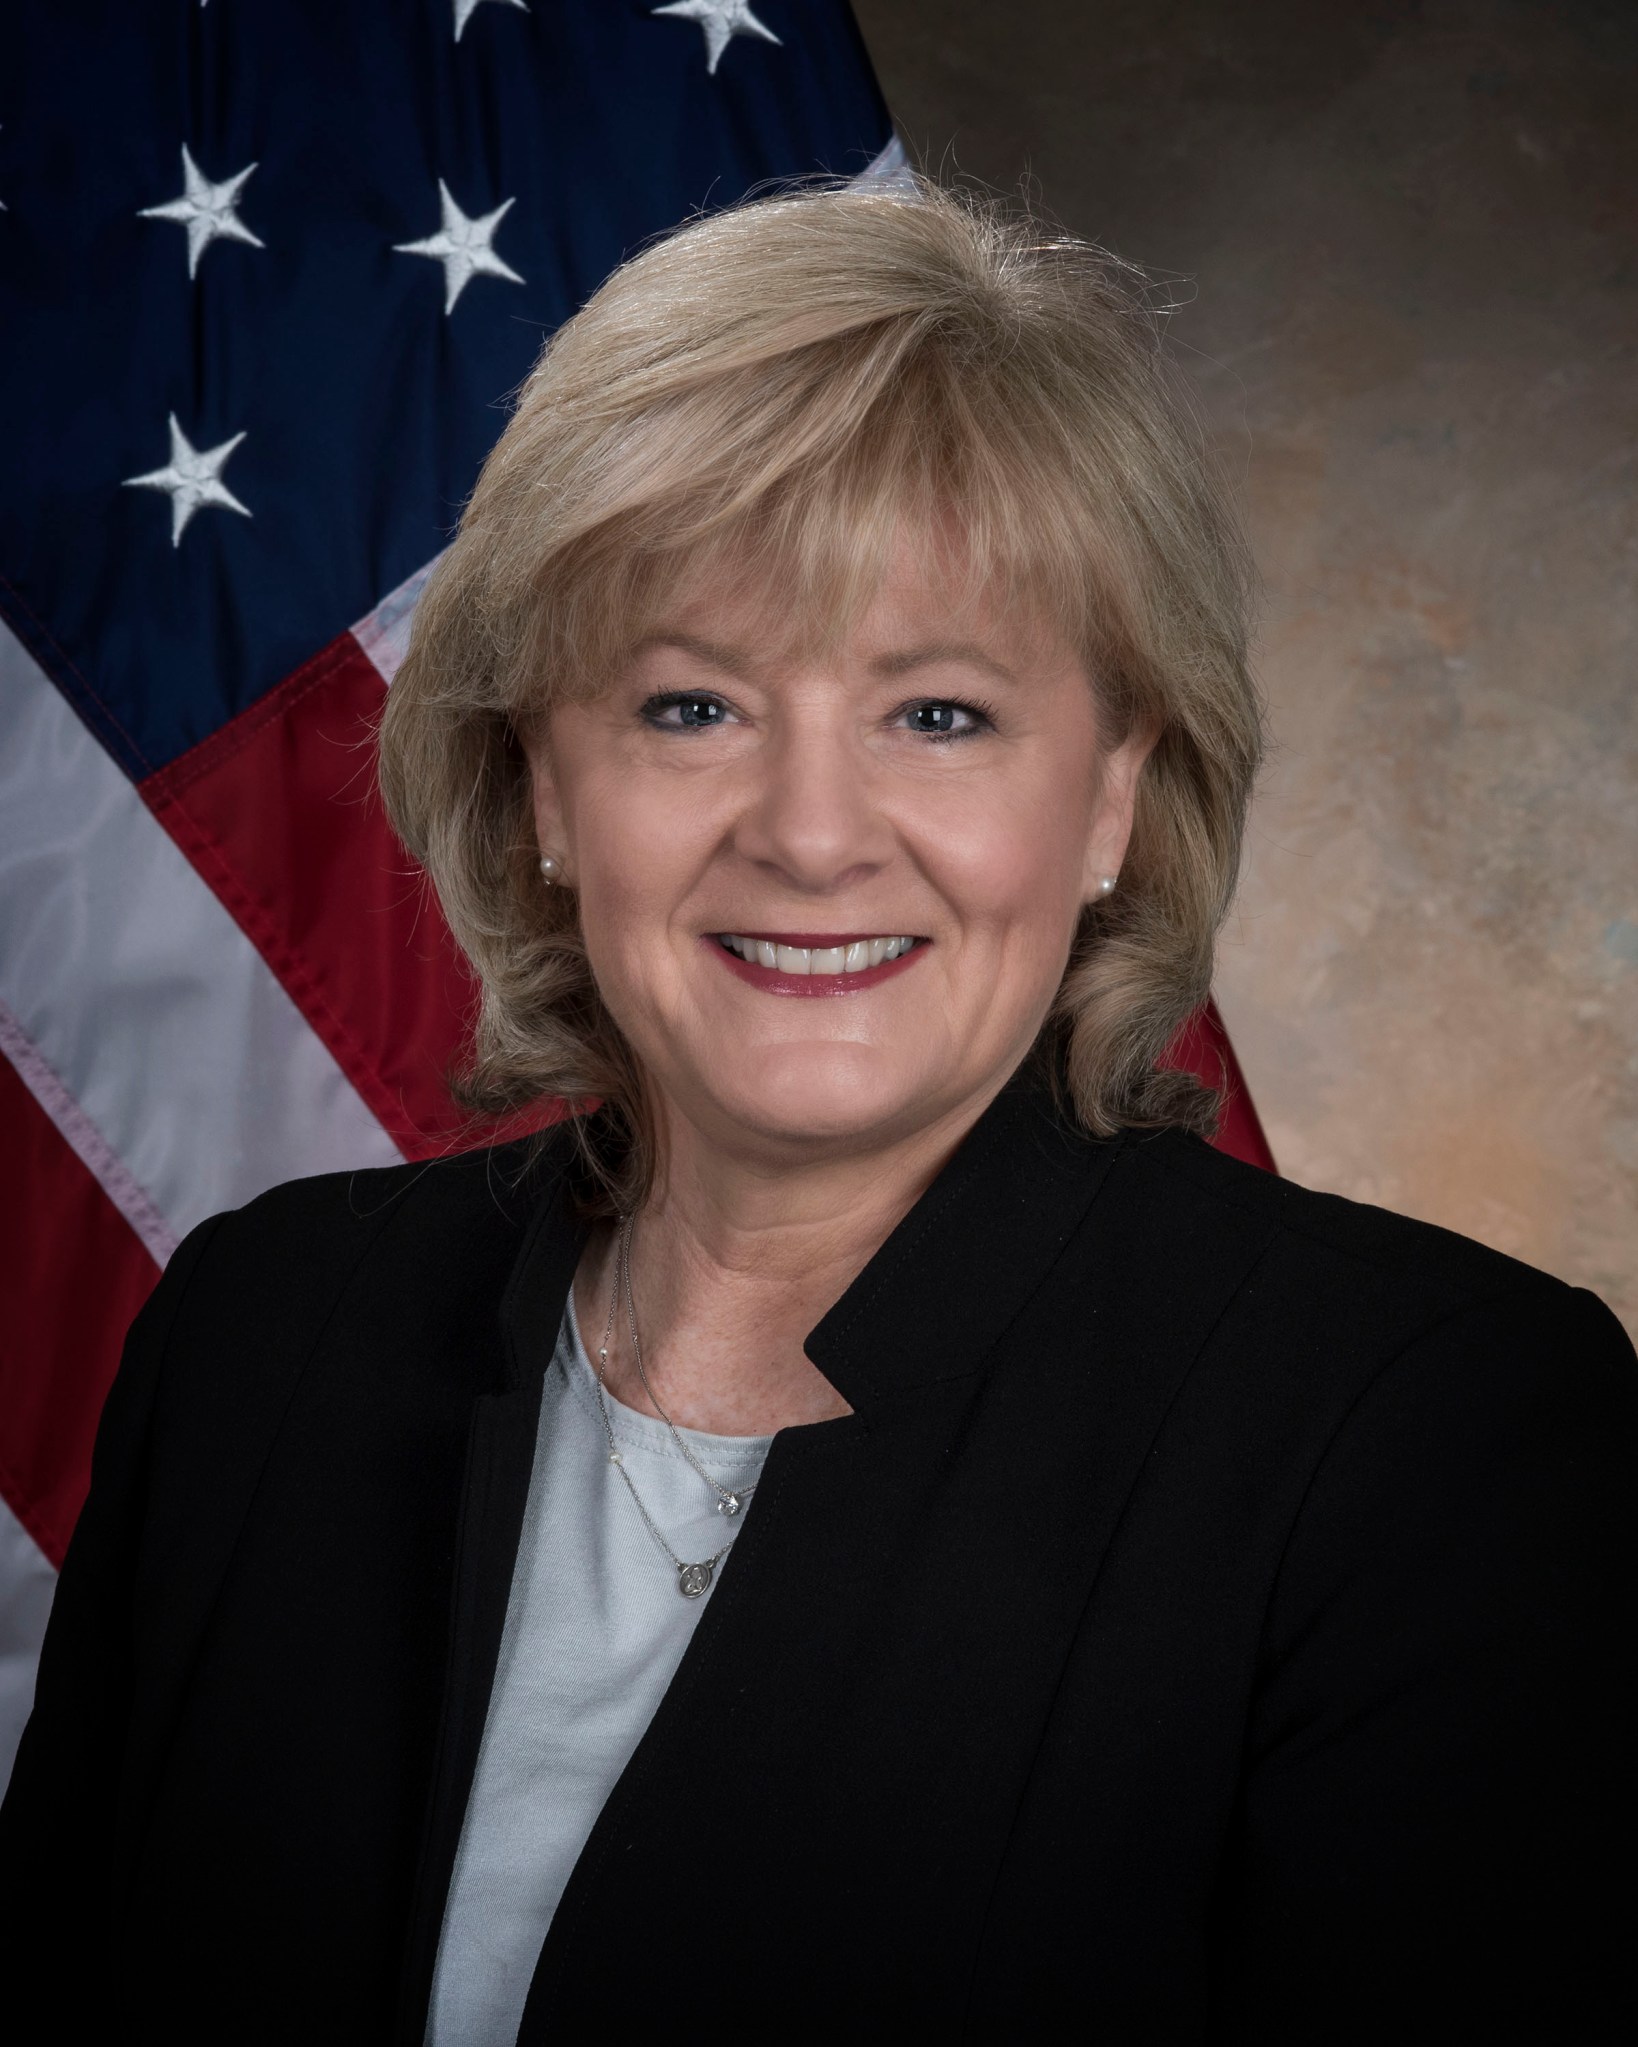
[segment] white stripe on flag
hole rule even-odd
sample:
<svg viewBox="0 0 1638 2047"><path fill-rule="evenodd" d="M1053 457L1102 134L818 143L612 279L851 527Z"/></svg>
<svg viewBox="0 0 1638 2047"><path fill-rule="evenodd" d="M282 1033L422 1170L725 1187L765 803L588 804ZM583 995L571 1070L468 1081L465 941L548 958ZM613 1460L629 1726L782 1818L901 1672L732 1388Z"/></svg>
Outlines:
<svg viewBox="0 0 1638 2047"><path fill-rule="evenodd" d="M878 181L893 185L910 185L910 167L905 147L896 132L867 167L851 181L855 185L868 181Z"/></svg>
<svg viewBox="0 0 1638 2047"><path fill-rule="evenodd" d="M440 556L426 563L389 594L363 619L352 628L353 635L386 684L391 685L407 651L413 614L428 577Z"/></svg>
<svg viewBox="0 0 1638 2047"><path fill-rule="evenodd" d="M56 1573L6 1503L0 1497L0 1793L8 1783L17 1745L33 1701L38 1657L54 1593Z"/></svg>
<svg viewBox="0 0 1638 2047"><path fill-rule="evenodd" d="M12 634L0 629L0 998L88 1122L177 1238L210 1213L239 1205L279 1181L332 1169L395 1163L400 1154L251 943L144 804L142 798Z"/></svg>
<svg viewBox="0 0 1638 2047"><path fill-rule="evenodd" d="M4 1003L0 1001L0 1050L71 1149L76 1153L159 1266L166 1265L179 1240L25 1033Z"/></svg>

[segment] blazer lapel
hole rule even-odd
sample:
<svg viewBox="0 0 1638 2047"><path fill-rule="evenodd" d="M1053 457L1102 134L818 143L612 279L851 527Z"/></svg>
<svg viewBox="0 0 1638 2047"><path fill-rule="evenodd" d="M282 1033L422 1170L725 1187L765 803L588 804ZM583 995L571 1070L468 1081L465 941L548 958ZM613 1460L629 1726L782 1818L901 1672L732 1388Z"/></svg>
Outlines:
<svg viewBox="0 0 1638 2047"><path fill-rule="evenodd" d="M1171 1403L1271 1232L1261 1221L1225 1222L1178 1176L1156 1173L1140 1132L1095 1144L1063 1123L1046 1092L1025 1078L1004 1091L938 1179L808 1341L809 1353L856 1410L846 1420L780 1432L750 1517L671 1688L591 1834L543 1949L518 2039L545 2040L566 2017L642 2010L655 1982L686 1981L698 1958L696 1924L678 1905L706 1880L705 1843L732 1843L734 1909L713 1921L712 1953L744 1997L823 2005L838 1950L867 1988L873 1952L926 1954L929 1982L963 1983L1039 1736L1123 1509ZM642 1926L644 1969L635 1977L622 1960L633 1924Z"/></svg>
<svg viewBox="0 0 1638 2047"><path fill-rule="evenodd" d="M566 1175L559 1173L545 1189L500 1306L504 1348L501 1382L474 1402L458 1531L444 1698L428 1811L411 1908L396 2034L406 2047L423 2042L440 1930L492 1688L532 1469L544 1377L585 1237L585 1228L573 1212Z"/></svg>
<svg viewBox="0 0 1638 2047"><path fill-rule="evenodd" d="M1000 1334L1037 1290L1082 1224L1127 1136L1092 1143L1063 1121L1046 1086L1028 1069L1005 1088L913 1209L805 1342L807 1353L860 1415L921 1388L980 1370Z"/></svg>

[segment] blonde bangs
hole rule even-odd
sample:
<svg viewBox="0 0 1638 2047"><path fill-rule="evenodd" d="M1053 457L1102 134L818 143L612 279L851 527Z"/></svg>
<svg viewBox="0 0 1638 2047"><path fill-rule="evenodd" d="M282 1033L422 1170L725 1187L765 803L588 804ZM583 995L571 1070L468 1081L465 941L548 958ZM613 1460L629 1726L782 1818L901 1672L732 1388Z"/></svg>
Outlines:
<svg viewBox="0 0 1638 2047"><path fill-rule="evenodd" d="M748 377L735 392L695 391L639 424L607 461L603 518L526 564L502 602L517 622L506 672L506 708L520 720L541 714L562 694L581 696L603 689L635 645L661 625L683 592L709 584L758 594L786 637L780 652L815 652L843 637L878 592L896 542L909 537L931 573L972 598L1031 612L1076 647L1101 649L1109 586L1123 581L1107 541L1064 476L1059 490L1043 489L1042 475L1058 450L1042 435L1024 462L1017 431L998 433L932 346L907 362L893 335L853 339L850 356L870 356L868 380L829 360L839 351L815 344L800 399ZM1072 516L1042 517L1055 498ZM1110 566L1089 578L1088 564L1101 558Z"/></svg>

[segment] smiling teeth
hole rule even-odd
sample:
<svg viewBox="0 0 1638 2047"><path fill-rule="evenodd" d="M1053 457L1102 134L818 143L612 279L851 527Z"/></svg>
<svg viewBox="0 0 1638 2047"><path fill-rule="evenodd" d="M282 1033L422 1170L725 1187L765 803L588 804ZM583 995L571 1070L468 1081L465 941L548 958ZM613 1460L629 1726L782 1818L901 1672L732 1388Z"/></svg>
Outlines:
<svg viewBox="0 0 1638 2047"><path fill-rule="evenodd" d="M844 947L809 948L780 945L732 934L719 934L720 942L729 950L750 963L789 974L834 975L859 972L894 959L909 951L917 941L913 936L878 937L855 941Z"/></svg>

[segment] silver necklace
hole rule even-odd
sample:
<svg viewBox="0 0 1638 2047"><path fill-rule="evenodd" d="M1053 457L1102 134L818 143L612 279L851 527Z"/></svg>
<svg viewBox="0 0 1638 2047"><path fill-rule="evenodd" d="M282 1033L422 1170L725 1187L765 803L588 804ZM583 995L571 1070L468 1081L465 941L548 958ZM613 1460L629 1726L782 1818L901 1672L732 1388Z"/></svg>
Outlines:
<svg viewBox="0 0 1638 2047"><path fill-rule="evenodd" d="M716 1497L716 1510L730 1519L737 1517L755 1485L747 1486L737 1493L721 1485L699 1462L661 1404L648 1379L640 1347L631 1282L630 1251L635 1217L624 1219L617 1252L617 1281L624 1293L628 1325L636 1367L644 1392L667 1429L677 1450Z"/></svg>
<svg viewBox="0 0 1638 2047"><path fill-rule="evenodd" d="M736 1517L753 1487L745 1487L736 1495L719 1486L698 1462L653 1394L642 1363L629 1278L630 1218L623 1218L616 1251L616 1269L612 1280L608 1315L598 1355L597 1385L600 1415L609 1447L609 1461L618 1474L650 1534L675 1571L678 1591L685 1598L701 1598L712 1584L716 1568L733 1544L733 1536L706 1560L687 1561L675 1552L647 1509L625 1465L614 1435L605 1380L616 1309L623 1283L634 1355L642 1385L684 1458L717 1496L718 1511Z"/></svg>

